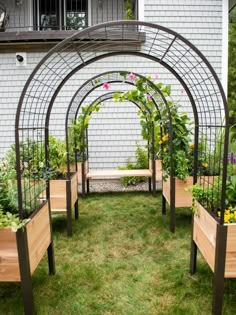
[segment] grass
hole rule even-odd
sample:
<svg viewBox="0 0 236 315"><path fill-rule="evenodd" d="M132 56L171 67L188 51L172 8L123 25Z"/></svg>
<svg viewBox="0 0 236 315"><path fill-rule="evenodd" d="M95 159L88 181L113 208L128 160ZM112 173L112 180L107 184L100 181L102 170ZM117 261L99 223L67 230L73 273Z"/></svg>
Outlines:
<svg viewBox="0 0 236 315"><path fill-rule="evenodd" d="M91 194L87 197L80 200L80 222L74 222L72 239L66 236L66 219L62 216L53 219L55 254L57 272L55 276L47 276L47 260L45 256L33 276L33 287L37 314L70 315L68 314L91 315L192 315L211 314L212 288L212 273L205 261L199 254L198 258L197 273L191 277L189 273L189 263L191 232L191 214L189 209L178 209L176 219L176 234L169 233L168 223L168 216L161 216L161 196L154 197L147 193L132 193ZM0 283L0 314L14 315L23 314L23 306L19 284L11 283ZM226 285L223 315L236 314L236 282L232 280L227 280Z"/></svg>

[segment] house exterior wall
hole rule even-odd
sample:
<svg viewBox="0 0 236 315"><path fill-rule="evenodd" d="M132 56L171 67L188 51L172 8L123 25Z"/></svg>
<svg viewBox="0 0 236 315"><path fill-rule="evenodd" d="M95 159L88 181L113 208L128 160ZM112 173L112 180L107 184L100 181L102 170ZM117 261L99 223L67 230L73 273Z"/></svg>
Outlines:
<svg viewBox="0 0 236 315"><path fill-rule="evenodd" d="M223 4L224 0L158 0L143 0L144 20L148 22L156 23L172 29L189 39L208 59L221 79L224 80L226 73L222 72L222 55ZM113 168L124 164L128 157L134 158L134 153L136 146L136 141L143 144L137 111L137 107L132 104L115 104L111 101L106 103L99 113L93 115L89 129L89 159L90 167L94 169ZM171 74L165 69L148 60L141 59L140 57L125 57L109 58L86 67L68 81L58 96L51 114L50 131L58 136L64 136L64 121L67 108L70 99L80 85L95 75L106 71L125 70L139 73L143 75L151 75L164 83L172 85L172 94L182 105L183 110L188 112L191 117L192 112L186 97L181 91L181 86ZM20 94L29 75L45 53L41 52L27 52L27 64L23 66L16 65L16 60L15 56L18 51L10 53L1 53L0 45L0 103L0 156L2 156L12 142L14 144L14 132L15 114ZM104 91L100 89L97 93L88 98L87 104Z"/></svg>

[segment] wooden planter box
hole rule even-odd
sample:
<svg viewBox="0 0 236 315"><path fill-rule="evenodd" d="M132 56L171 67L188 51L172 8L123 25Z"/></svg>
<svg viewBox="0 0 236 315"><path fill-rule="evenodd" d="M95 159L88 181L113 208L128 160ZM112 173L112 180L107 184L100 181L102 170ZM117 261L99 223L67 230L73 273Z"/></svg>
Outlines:
<svg viewBox="0 0 236 315"><path fill-rule="evenodd" d="M50 200L52 214L54 212L66 212L67 210L67 187L66 189L67 184L67 180L60 179L58 180L50 180ZM78 197L77 175L76 173L72 175L71 176L70 184L71 198L71 208L73 208Z"/></svg>
<svg viewBox="0 0 236 315"><path fill-rule="evenodd" d="M78 180L78 184L82 184L82 162L77 162L77 172ZM85 167L85 177L88 172L88 161L87 159L84 163Z"/></svg>
<svg viewBox="0 0 236 315"><path fill-rule="evenodd" d="M162 179L162 167L161 160L155 160L156 174L156 181L161 181ZM149 170L152 171L152 160L149 159Z"/></svg>
<svg viewBox="0 0 236 315"><path fill-rule="evenodd" d="M30 221L22 228L17 230L17 232L12 232L11 228L0 228L0 282L21 282L21 286L24 304L25 314L34 314L34 307L32 285L31 277L45 253L47 250L48 253L49 272L54 275L55 271L53 248L49 206L47 202L46 203L30 217Z"/></svg>
<svg viewBox="0 0 236 315"><path fill-rule="evenodd" d="M195 243L199 249L206 260L212 271L214 272L215 268L216 243L217 233L217 225L219 224L210 213L206 210L196 201L196 214L194 215L193 234L193 239ZM236 223L231 224L224 224L227 228L226 256L225 269L224 278L236 278Z"/></svg>
<svg viewBox="0 0 236 315"><path fill-rule="evenodd" d="M192 205L192 192L188 191L186 191L186 188L191 188L193 184L193 178L194 177L190 176L185 179L186 180L181 180L177 178L175 178L175 207L191 207ZM163 186L162 188L163 194L168 203L170 204L170 177L168 177L166 181L163 181Z"/></svg>
<svg viewBox="0 0 236 315"><path fill-rule="evenodd" d="M47 203L34 215L26 225L23 232L27 234L27 245L29 257L30 270L31 276L38 265L51 242L51 232L50 217L49 208ZM21 282L21 277L19 263L19 250L17 246L17 233L12 232L11 228L0 228L0 282Z"/></svg>

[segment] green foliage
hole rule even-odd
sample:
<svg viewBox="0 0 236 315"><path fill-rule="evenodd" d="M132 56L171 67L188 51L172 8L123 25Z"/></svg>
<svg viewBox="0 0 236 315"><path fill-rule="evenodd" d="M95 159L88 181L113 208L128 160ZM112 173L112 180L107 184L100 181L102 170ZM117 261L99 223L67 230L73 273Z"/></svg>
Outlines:
<svg viewBox="0 0 236 315"><path fill-rule="evenodd" d="M228 75L228 102L230 113L229 111L230 117L230 123L232 127L232 139L236 140L236 21L235 19L231 19L232 22L229 25L229 54ZM233 13L235 17L235 10L233 10L231 14L231 18Z"/></svg>
<svg viewBox="0 0 236 315"><path fill-rule="evenodd" d="M125 6L125 11L124 20L134 20L135 18L133 5L132 0L125 0L124 4Z"/></svg>
<svg viewBox="0 0 236 315"><path fill-rule="evenodd" d="M50 178L53 179L61 178L65 177L66 172L67 168L67 164L66 147L65 141L61 139L59 139L51 135L49 137L49 150L50 170Z"/></svg>
<svg viewBox="0 0 236 315"><path fill-rule="evenodd" d="M129 158L125 166L122 166L118 167L118 169L123 170L128 170L143 169L147 169L148 167L148 154L147 150L143 148L139 145L137 143L137 146L135 154L136 158L136 162L134 163L131 162ZM136 185L139 183L144 182L147 180L146 177L140 176L129 176L125 177L122 177L120 180L121 184L126 187L130 185Z"/></svg>
<svg viewBox="0 0 236 315"><path fill-rule="evenodd" d="M93 104L82 107L82 112L79 116L77 120L72 121L71 125L69 129L69 145L71 160L73 161L74 156L74 152L76 152L78 156L82 159L84 154L85 154L85 150L87 146L85 134L86 129L88 128L91 117L92 112L98 112L100 109L102 104L95 103ZM87 158L85 155L85 159Z"/></svg>
<svg viewBox="0 0 236 315"><path fill-rule="evenodd" d="M19 229L24 227L29 220L29 219L20 220L18 216L19 215L13 214L9 212L4 213L1 209L0 211L0 228L11 228L13 232L15 232Z"/></svg>

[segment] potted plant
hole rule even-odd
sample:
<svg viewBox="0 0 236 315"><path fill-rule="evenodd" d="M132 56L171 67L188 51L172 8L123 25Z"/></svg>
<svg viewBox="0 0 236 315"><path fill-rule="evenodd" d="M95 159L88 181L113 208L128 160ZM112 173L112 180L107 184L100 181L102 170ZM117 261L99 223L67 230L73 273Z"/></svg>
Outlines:
<svg viewBox="0 0 236 315"><path fill-rule="evenodd" d="M24 173L28 174L28 169L22 167L22 184L25 188L23 202L24 207L20 218L18 210L18 200L15 165L10 163L14 160L11 149L8 153L6 159L1 163L0 170L0 282L21 282L22 292L25 310L25 314L34 314L34 308L32 288L31 277L45 253L48 252L49 270L51 274L55 273L53 246L50 209L48 201L44 200L40 197L44 188L39 185L35 186L30 183Z"/></svg>

